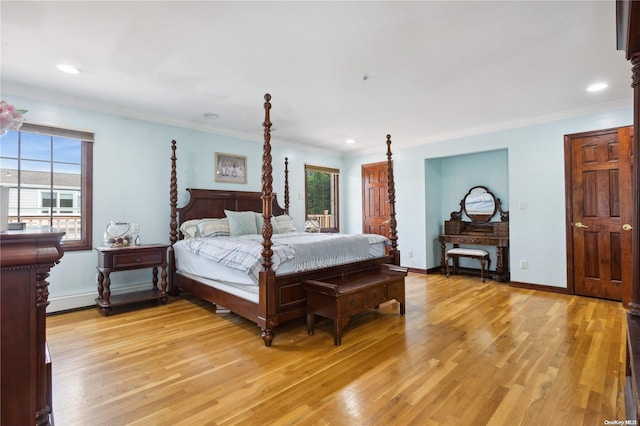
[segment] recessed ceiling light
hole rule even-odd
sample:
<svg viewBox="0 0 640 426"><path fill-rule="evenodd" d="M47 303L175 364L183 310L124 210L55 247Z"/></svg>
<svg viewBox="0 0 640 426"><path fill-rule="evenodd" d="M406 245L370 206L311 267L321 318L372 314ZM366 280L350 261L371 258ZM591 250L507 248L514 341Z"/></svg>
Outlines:
<svg viewBox="0 0 640 426"><path fill-rule="evenodd" d="M79 74L80 70L76 67L72 65L66 64L57 64L57 69L63 72L70 74Z"/></svg>
<svg viewBox="0 0 640 426"><path fill-rule="evenodd" d="M355 142L355 140L350 138L351 139L348 139L344 142L347 144L354 144Z"/></svg>
<svg viewBox="0 0 640 426"><path fill-rule="evenodd" d="M218 118L219 116L218 114L209 112L208 113L204 113L203 115L205 118L213 120Z"/></svg>
<svg viewBox="0 0 640 426"><path fill-rule="evenodd" d="M608 86L608 84L604 82L597 82L599 83L590 84L592 85L588 86L587 91L591 92L595 92L603 90L607 88Z"/></svg>

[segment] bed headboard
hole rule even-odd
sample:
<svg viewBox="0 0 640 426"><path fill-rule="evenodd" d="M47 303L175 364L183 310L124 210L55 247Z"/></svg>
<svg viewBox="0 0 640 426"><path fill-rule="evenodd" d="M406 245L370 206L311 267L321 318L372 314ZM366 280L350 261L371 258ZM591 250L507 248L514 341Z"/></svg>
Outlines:
<svg viewBox="0 0 640 426"><path fill-rule="evenodd" d="M177 208L178 220L178 226L187 220L207 218L225 218L224 210L241 211L249 211L262 212L263 206L262 196L261 192L230 191L188 188L190 198L187 204L183 207ZM285 213L285 209L280 206L276 198L276 194L273 194L272 211L274 216L280 215Z"/></svg>

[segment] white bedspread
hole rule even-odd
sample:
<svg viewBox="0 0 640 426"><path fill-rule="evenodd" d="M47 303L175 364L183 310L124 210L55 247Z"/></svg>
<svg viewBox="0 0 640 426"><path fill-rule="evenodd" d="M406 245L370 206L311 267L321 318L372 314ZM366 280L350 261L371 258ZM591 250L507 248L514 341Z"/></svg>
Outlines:
<svg viewBox="0 0 640 426"><path fill-rule="evenodd" d="M389 243L386 237L374 234L353 235L320 233L288 233L284 234L274 234L272 238L273 246L272 267L274 271L283 273L310 270L376 257L384 255L384 245ZM257 284L259 271L263 269L262 264L262 235L246 235L237 237L193 238L179 241L174 245L178 269L195 275L239 283L245 285L250 283ZM208 264L215 264L210 272L204 271L211 269Z"/></svg>

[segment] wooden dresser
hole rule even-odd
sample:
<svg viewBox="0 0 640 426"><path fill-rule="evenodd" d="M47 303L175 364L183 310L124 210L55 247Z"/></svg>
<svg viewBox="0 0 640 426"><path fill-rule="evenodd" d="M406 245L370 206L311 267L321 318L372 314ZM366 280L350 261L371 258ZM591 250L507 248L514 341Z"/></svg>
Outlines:
<svg viewBox="0 0 640 426"><path fill-rule="evenodd" d="M53 423L51 388L51 363L46 342L46 307L48 303L48 278L51 267L58 263L63 254L60 242L65 232L57 232L48 228L43 230L11 231L0 233L0 377L0 425L47 425Z"/></svg>

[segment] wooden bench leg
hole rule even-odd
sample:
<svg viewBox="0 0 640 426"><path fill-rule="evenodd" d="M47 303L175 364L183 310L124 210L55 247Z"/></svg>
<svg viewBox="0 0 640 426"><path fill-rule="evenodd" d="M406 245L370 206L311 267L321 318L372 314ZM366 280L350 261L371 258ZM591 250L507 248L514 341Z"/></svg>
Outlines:
<svg viewBox="0 0 640 426"><path fill-rule="evenodd" d="M479 259L481 267L481 282L485 283L485 276L484 278L485 268L485 258L483 257Z"/></svg>
<svg viewBox="0 0 640 426"><path fill-rule="evenodd" d="M446 276L448 279L450 275L449 264L450 257L446 256L445 259L445 266Z"/></svg>
<svg viewBox="0 0 640 426"><path fill-rule="evenodd" d="M334 342L335 346L340 346L341 344L341 332L346 322L344 322L339 318L333 321L334 331Z"/></svg>
<svg viewBox="0 0 640 426"><path fill-rule="evenodd" d="M307 316L307 330L309 335L313 335L314 333L315 314L311 313L308 313Z"/></svg>

